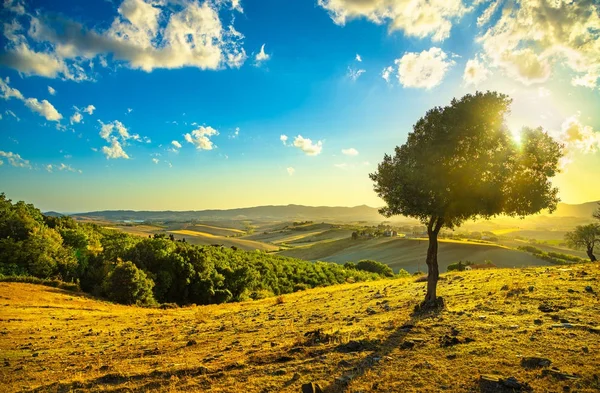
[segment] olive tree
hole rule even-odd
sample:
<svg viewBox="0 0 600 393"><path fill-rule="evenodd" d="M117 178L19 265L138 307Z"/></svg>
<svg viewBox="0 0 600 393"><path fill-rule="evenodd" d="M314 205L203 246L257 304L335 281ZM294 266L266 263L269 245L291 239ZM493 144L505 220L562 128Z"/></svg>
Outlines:
<svg viewBox="0 0 600 393"><path fill-rule="evenodd" d="M577 226L574 231L565 234L565 239L568 246L577 249L584 249L592 262L595 262L597 259L594 254L594 249L596 245L600 246L600 224L587 224L589 225Z"/></svg>
<svg viewBox="0 0 600 393"><path fill-rule="evenodd" d="M443 227L451 229L461 225L465 220L491 217L502 214L522 217L547 209L554 211L559 200L557 196L558 190L551 185L550 180L558 171L558 163L562 153L562 147L540 128L523 128L520 133L520 141L516 141L504 122L512 100L508 96L494 92L478 92L451 101L450 106L433 108L417 121L404 144L396 148L393 155L386 154L376 170L370 177L374 182L374 189L386 204L379 212L386 216L401 215L417 218L426 225L429 241L426 261L428 268L427 291L424 304L435 305L437 301L436 290L439 273L437 257L438 251L438 234Z"/></svg>

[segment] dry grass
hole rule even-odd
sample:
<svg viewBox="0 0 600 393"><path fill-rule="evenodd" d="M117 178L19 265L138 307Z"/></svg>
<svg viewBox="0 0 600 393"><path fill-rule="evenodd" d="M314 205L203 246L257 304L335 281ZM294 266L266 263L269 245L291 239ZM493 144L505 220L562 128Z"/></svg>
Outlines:
<svg viewBox="0 0 600 393"><path fill-rule="evenodd" d="M119 306L56 289L28 284L0 283L0 349L4 363L0 365L0 391L52 391L67 392L75 390L111 391L210 392L300 392L301 383L317 382L329 392L475 392L480 374L497 374L528 382L536 392L562 391L595 392L599 391L600 349L600 301L597 294L585 291L587 285L600 292L599 265L588 264L561 268L504 269L446 274L439 288L448 309L433 315L411 315L414 306L424 293L424 284L408 279L342 285L311 290L253 302L163 310ZM519 366L523 356L547 357L562 371L578 375L577 379L562 381ZM457 338L462 344L444 347L440 344L446 335ZM556 311L543 312L538 309L542 304ZM570 327L552 327L567 321Z"/></svg>

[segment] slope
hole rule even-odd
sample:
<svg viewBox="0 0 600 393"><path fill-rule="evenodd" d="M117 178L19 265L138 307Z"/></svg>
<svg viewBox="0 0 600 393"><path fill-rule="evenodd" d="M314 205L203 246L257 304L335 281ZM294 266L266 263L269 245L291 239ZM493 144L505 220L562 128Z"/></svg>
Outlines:
<svg viewBox="0 0 600 393"><path fill-rule="evenodd" d="M388 265L396 272L400 269L404 269L412 273L418 270L426 270L424 265L427 249L427 241L422 239L384 238L361 240L343 239L328 243L281 251L281 255L289 256L309 260L318 260L342 263L349 261L355 262L364 259L373 259ZM492 244L484 244L473 242L461 242L441 240L439 244L438 261L441 271L446 271L448 265L460 260L464 261L469 260L480 264L489 259L499 267L545 266L549 263L539 259L527 253Z"/></svg>
<svg viewBox="0 0 600 393"><path fill-rule="evenodd" d="M69 391L246 392L300 392L302 383L317 382L328 392L380 391L385 392L479 392L479 375L513 376L539 392L560 391L597 392L599 388L600 351L597 285L600 275L597 265L585 264L562 268L502 269L445 274L438 290L445 297L447 309L438 314L422 315L410 313L424 292L424 285L411 279L386 280L321 288L254 302L164 310L119 306L60 290L28 284L0 283L2 313L0 343L4 364L0 369L0 391L65 392ZM528 356L547 358L559 371L536 365L531 369L520 364Z"/></svg>

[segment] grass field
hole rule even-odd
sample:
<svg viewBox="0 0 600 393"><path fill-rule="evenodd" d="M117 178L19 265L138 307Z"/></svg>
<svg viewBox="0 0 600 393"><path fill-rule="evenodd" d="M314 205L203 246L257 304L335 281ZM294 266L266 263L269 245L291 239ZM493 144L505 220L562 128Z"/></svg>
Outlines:
<svg viewBox="0 0 600 393"><path fill-rule="evenodd" d="M438 314L412 315L413 306L423 297L425 285L410 278L333 286L252 302L162 310L119 306L70 292L29 284L0 283L0 350L4 363L0 370L0 392L61 392L82 391L123 392L300 392L302 383L316 382L328 393L353 392L479 392L478 379L485 374L516 378L531 385L535 392L598 392L600 363L599 290L600 271L596 263L559 268L500 269L444 274L439 285L439 294L445 297L447 309ZM530 370L521 365L522 358L531 356L546 358L559 370L552 374L548 366Z"/></svg>
<svg viewBox="0 0 600 393"><path fill-rule="evenodd" d="M350 261L354 262L364 259L373 259L386 264L396 271L404 269L412 273L418 269L422 271L426 270L425 262L428 242L424 239L382 238L377 239L361 240L344 239L327 243L281 251L280 254L293 257L310 260L319 260L343 263ZM549 263L524 252L510 249L502 246L472 242L449 240L441 240L439 244L438 261L441 271L446 271L448 265L455 262L467 260L482 264L485 260L490 260L499 267L543 266Z"/></svg>
<svg viewBox="0 0 600 393"><path fill-rule="evenodd" d="M230 238L192 230L175 230L166 232L174 235L176 239L185 238L186 242L193 244L207 245L218 244L228 247L234 246L246 250L253 250L274 251L279 250L278 246L273 245L241 238Z"/></svg>

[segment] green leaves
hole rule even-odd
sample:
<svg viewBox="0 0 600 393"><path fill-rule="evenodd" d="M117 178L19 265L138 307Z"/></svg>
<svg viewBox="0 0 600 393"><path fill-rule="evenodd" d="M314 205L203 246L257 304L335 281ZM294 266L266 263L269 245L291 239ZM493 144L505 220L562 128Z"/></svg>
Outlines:
<svg viewBox="0 0 600 393"><path fill-rule="evenodd" d="M433 108L415 124L404 145L396 147L394 156L385 155L376 172L369 176L375 182L374 190L387 204L380 212L386 216L401 215L413 217L427 224L432 217L441 218L445 227L459 226L463 221L479 217L487 218L500 214L523 216L536 213L545 208L553 210L558 202L557 191L548 180L558 172L558 161L562 154L561 147L541 129L523 129L520 145L515 142L505 124L505 117L508 113L511 100L505 95L493 92L478 93L453 100L450 106Z"/></svg>

